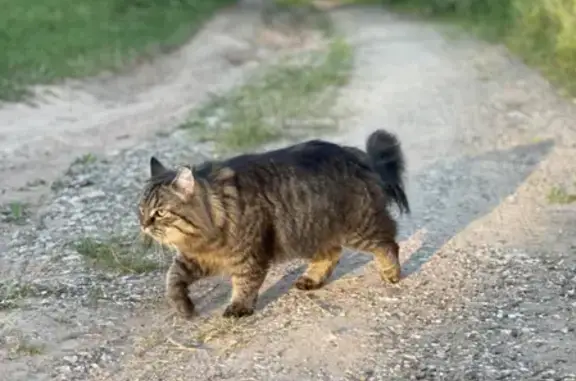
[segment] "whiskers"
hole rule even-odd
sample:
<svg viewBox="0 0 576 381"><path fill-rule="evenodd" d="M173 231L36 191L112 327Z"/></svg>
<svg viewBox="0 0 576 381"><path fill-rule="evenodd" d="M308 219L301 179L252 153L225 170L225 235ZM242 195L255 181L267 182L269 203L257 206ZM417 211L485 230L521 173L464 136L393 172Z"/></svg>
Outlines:
<svg viewBox="0 0 576 381"><path fill-rule="evenodd" d="M171 260L175 253L174 254L174 249L166 247L166 246L159 243L151 239L153 251L152 249L152 251L158 259L164 263L170 263Z"/></svg>
<svg viewBox="0 0 576 381"><path fill-rule="evenodd" d="M131 245L138 245L143 248L147 250L149 250L153 248L154 242L155 242L153 238L146 234L142 231L140 231L134 238L134 239Z"/></svg>
<svg viewBox="0 0 576 381"><path fill-rule="evenodd" d="M128 245L129 251L133 253L133 255L145 256L157 263L158 267L163 268L167 266L171 261L173 254L170 249L156 241L154 238L140 230L132 239L132 240Z"/></svg>

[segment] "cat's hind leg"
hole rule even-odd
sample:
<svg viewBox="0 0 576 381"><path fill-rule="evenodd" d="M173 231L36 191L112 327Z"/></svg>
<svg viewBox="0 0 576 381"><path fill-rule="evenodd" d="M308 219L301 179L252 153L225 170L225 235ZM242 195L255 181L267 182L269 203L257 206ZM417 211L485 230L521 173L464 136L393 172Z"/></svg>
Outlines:
<svg viewBox="0 0 576 381"><path fill-rule="evenodd" d="M399 247L395 239L397 229L395 221L386 213L376 211L371 218L366 218L365 224L347 239L345 245L358 250L372 253L376 261L379 272L382 279L387 282L394 283L399 283L401 276L401 266L399 260Z"/></svg>
<svg viewBox="0 0 576 381"><path fill-rule="evenodd" d="M392 283L399 283L401 276L401 268L399 260L399 245L391 238L385 238L367 237L365 238L357 239L349 244L352 247L359 250L372 253L376 261L380 276L384 281Z"/></svg>
<svg viewBox="0 0 576 381"><path fill-rule="evenodd" d="M312 258L304 274L297 279L294 285L297 289L304 290L312 290L317 289L323 286L325 282L331 275L334 269L338 263L342 252L342 249L340 245L336 245L326 249L322 250L316 253Z"/></svg>

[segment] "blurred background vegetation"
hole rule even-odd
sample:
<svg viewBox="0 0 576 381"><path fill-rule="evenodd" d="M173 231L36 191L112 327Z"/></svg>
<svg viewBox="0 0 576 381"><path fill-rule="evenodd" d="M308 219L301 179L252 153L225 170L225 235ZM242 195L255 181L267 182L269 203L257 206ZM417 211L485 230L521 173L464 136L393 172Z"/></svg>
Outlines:
<svg viewBox="0 0 576 381"><path fill-rule="evenodd" d="M159 51L166 51L183 43L218 9L238 0L28 0L24 1L0 0L0 100L22 100L27 85L38 83L50 83L65 77L80 77L97 73L104 69L115 69ZM539 68L548 78L571 94L576 95L576 0L333 0L340 4L364 3L379 4L400 11L446 19L460 24L480 36L504 43L529 64ZM313 0L270 0L286 5L309 5Z"/></svg>
<svg viewBox="0 0 576 381"><path fill-rule="evenodd" d="M576 96L576 0L333 0L337 4L381 4L394 11L415 14L457 24L479 37L495 42L502 42L513 52L529 64L540 69L542 73L565 93ZM316 2L313 0L276 0L285 3L299 4Z"/></svg>
<svg viewBox="0 0 576 381"><path fill-rule="evenodd" d="M529 64L538 68L554 83L559 85L571 95L576 95L576 0L383 0L385 4L400 10L409 11L436 17L442 17L460 23L471 31L491 40L505 43L510 50L522 58Z"/></svg>
<svg viewBox="0 0 576 381"><path fill-rule="evenodd" d="M0 0L0 100L18 100L26 96L26 85L41 83L50 83L58 79L80 77L95 74L105 69L113 70L159 51L166 51L183 43L218 9L225 5L235 3L234 0L27 0Z"/></svg>

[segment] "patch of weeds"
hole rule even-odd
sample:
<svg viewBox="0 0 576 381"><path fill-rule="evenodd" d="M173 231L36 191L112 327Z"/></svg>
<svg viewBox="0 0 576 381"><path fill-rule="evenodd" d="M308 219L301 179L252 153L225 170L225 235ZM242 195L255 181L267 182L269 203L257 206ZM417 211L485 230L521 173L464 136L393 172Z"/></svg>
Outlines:
<svg viewBox="0 0 576 381"><path fill-rule="evenodd" d="M18 307L19 301L28 297L35 296L37 295L36 289L29 284L20 282L12 281L4 281L0 283L0 310L5 310L14 308Z"/></svg>
<svg viewBox="0 0 576 381"><path fill-rule="evenodd" d="M87 153L77 158L73 161L72 165L86 165L94 163L97 161L97 157L93 154L91 153Z"/></svg>
<svg viewBox="0 0 576 381"><path fill-rule="evenodd" d="M41 298L53 295L61 295L66 293L70 289L66 286L55 287L23 280L21 277L18 279L9 280L0 282L0 311L19 307L19 302L27 298Z"/></svg>
<svg viewBox="0 0 576 381"><path fill-rule="evenodd" d="M548 195L548 201L552 204L563 204L561 205L570 204L576 202L576 194L569 193L564 189L557 187L553 187L550 191Z"/></svg>
<svg viewBox="0 0 576 381"><path fill-rule="evenodd" d="M50 187L51 190L55 192L57 192L60 190L64 189L66 186L65 182L61 179L59 179L54 181L53 181Z"/></svg>
<svg viewBox="0 0 576 381"><path fill-rule="evenodd" d="M16 345L12 348L10 352L18 356L35 356L43 354L45 351L45 345L37 343L33 343L25 339L21 338Z"/></svg>
<svg viewBox="0 0 576 381"><path fill-rule="evenodd" d="M3 220L10 223L21 224L25 223L26 220L29 215L28 206L24 203L15 201L10 203L0 212L3 216Z"/></svg>
<svg viewBox="0 0 576 381"><path fill-rule="evenodd" d="M18 83L12 81L5 78L0 78L0 101L11 102L15 102L20 101L30 96L31 94L25 87Z"/></svg>
<svg viewBox="0 0 576 381"><path fill-rule="evenodd" d="M141 274L154 271L162 267L161 261L156 258L151 258L149 254L151 247L151 243L142 239L135 240L127 237L111 237L106 240L100 240L86 237L72 244L75 249L87 262L96 267L106 270L117 272L123 274Z"/></svg>
<svg viewBox="0 0 576 381"><path fill-rule="evenodd" d="M16 221L23 219L25 214L25 205L19 202L13 202L9 204L10 209L11 217Z"/></svg>
<svg viewBox="0 0 576 381"><path fill-rule="evenodd" d="M5 345L8 350L9 358L13 359L25 356L36 356L44 354L46 349L45 345L32 340L25 335L21 330L11 329L6 331L1 332L3 337L2 344Z"/></svg>
<svg viewBox="0 0 576 381"><path fill-rule="evenodd" d="M90 166L98 162L98 158L95 154L91 153L87 153L82 155L75 158L72 162L68 168L65 173L65 177L73 177L78 174L84 172L89 169ZM52 183L51 188L54 191L60 190L66 186L65 182L62 178Z"/></svg>
<svg viewBox="0 0 576 381"><path fill-rule="evenodd" d="M299 132L308 132L312 128L336 127L335 118L329 116L339 87L347 83L352 65L352 49L346 42L336 38L330 45L327 51L316 52L299 59L290 59L270 67L261 74L223 96L215 97L197 112L181 127L189 129L203 140L213 140L216 144L216 149L221 152L240 151L255 147L280 137L290 137L297 136Z"/></svg>

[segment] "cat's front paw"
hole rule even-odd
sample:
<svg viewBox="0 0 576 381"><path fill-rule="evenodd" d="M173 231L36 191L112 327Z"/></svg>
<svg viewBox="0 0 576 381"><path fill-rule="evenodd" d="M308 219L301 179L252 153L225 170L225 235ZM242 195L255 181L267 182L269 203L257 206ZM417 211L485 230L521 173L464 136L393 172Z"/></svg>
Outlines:
<svg viewBox="0 0 576 381"><path fill-rule="evenodd" d="M314 290L321 288L323 284L320 282L318 282L309 277L305 275L303 275L298 278L294 284L294 285L297 289L305 291Z"/></svg>
<svg viewBox="0 0 576 381"><path fill-rule="evenodd" d="M182 297L184 298L172 299L171 303L177 314L180 317L187 320L191 319L196 316L195 307L191 300L187 297Z"/></svg>
<svg viewBox="0 0 576 381"><path fill-rule="evenodd" d="M388 268L388 269L380 271L380 275L383 281L394 284L399 283L402 277L401 269L400 265L396 265L398 266L393 266Z"/></svg>
<svg viewBox="0 0 576 381"><path fill-rule="evenodd" d="M223 317L228 318L239 318L247 316L253 315L255 309L247 307L244 305L236 303L231 303L231 304L227 306L223 314Z"/></svg>

